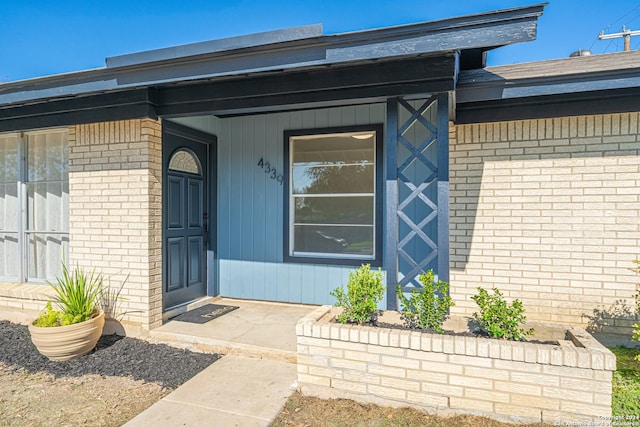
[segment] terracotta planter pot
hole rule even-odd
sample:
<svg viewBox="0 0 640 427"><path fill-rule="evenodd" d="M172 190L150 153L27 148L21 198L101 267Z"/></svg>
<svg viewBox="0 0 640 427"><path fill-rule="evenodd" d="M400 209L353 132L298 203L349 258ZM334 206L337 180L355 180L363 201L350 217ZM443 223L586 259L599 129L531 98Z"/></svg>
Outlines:
<svg viewBox="0 0 640 427"><path fill-rule="evenodd" d="M55 327L37 327L32 324L28 325L32 341L40 353L54 361L65 361L78 358L90 352L96 345L101 335L105 321L102 310L98 315L86 321L71 325Z"/></svg>

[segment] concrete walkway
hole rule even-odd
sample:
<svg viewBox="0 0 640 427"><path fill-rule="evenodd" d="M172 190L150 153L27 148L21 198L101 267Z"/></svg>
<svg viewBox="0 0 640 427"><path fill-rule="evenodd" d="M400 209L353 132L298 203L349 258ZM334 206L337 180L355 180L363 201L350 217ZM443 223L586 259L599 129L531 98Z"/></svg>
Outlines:
<svg viewBox="0 0 640 427"><path fill-rule="evenodd" d="M222 358L158 402L124 425L128 427L221 426L269 426L295 388L297 375L295 364L286 362L252 358L234 355L227 355Z"/></svg>
<svg viewBox="0 0 640 427"><path fill-rule="evenodd" d="M295 389L297 379L295 326L297 321L315 308L311 306L257 302L220 298L213 300L203 300L193 304L189 310L207 302L218 304L238 306L238 309L204 324L196 324L177 321L169 321L149 334L151 341L177 344L181 346L198 348L223 354L222 358L126 424L127 427L220 426L268 426L277 415L288 398Z"/></svg>

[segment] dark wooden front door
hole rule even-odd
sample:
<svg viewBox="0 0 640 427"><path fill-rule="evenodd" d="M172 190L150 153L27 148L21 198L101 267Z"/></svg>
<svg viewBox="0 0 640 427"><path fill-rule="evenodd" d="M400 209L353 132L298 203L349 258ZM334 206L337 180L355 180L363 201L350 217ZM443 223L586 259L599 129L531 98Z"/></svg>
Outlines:
<svg viewBox="0 0 640 427"><path fill-rule="evenodd" d="M164 127L163 136L163 252L163 305L165 309L197 299L207 294L207 254L210 226L207 176L208 172L209 145L189 135L188 129L166 123Z"/></svg>

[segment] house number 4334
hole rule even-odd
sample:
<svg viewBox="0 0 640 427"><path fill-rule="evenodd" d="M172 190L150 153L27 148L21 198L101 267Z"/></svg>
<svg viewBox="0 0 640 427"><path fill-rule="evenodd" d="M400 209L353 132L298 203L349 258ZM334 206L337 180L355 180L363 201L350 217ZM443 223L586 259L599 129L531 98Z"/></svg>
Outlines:
<svg viewBox="0 0 640 427"><path fill-rule="evenodd" d="M265 174L268 174L269 178L270 178L277 181L280 185L283 185L283 175L277 173L277 172L276 168L271 166L270 162L265 162L263 158L261 158L258 163L257 165L263 169L264 169Z"/></svg>

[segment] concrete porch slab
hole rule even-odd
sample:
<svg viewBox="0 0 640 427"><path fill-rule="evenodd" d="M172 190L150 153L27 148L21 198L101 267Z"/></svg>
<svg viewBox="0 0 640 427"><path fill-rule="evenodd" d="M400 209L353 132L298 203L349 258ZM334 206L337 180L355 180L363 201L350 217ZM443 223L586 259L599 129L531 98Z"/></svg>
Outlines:
<svg viewBox="0 0 640 427"><path fill-rule="evenodd" d="M255 357L292 362L296 362L296 335L295 326L298 320L314 310L316 306L251 301L222 298L209 301L218 304L238 306L238 309L203 324L197 324L170 320L162 326L151 331L150 338L163 342L173 342L205 350L229 354L238 354Z"/></svg>

